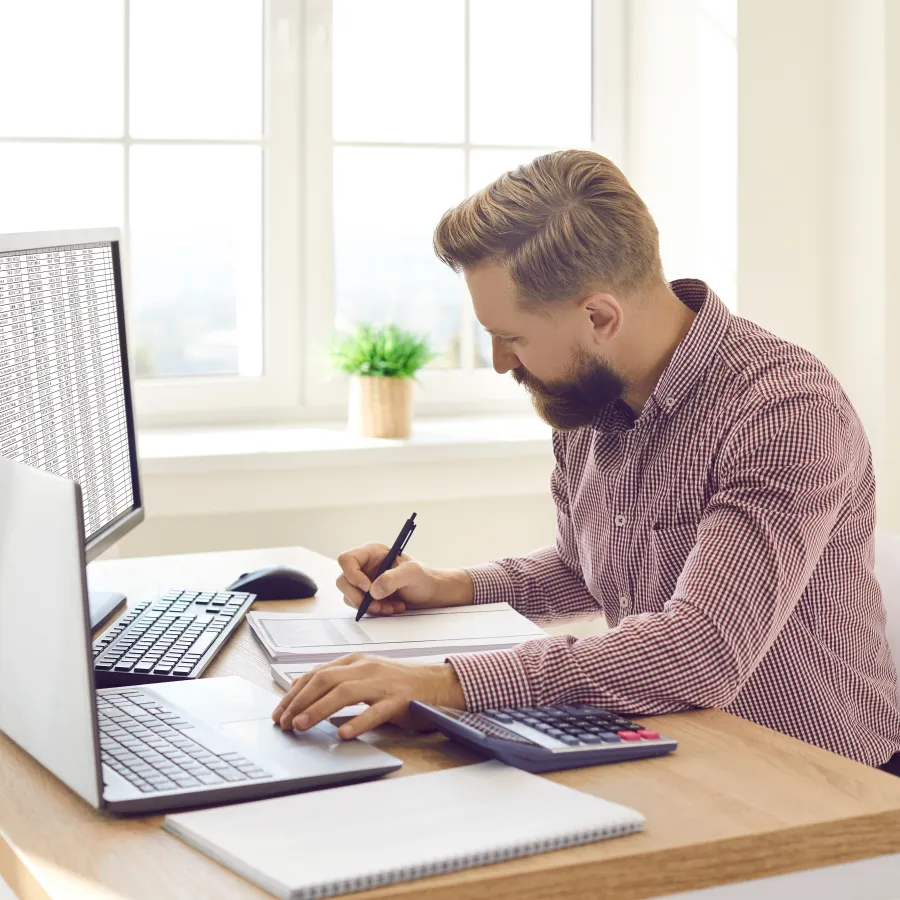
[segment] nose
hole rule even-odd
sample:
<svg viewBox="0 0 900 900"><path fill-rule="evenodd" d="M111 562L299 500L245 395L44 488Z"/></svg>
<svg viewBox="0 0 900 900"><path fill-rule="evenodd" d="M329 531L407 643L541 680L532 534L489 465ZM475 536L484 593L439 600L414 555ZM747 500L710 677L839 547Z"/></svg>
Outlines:
<svg viewBox="0 0 900 900"><path fill-rule="evenodd" d="M492 341L492 360L494 370L499 374L504 374L520 366L521 363L516 354L509 349L499 338L493 336Z"/></svg>

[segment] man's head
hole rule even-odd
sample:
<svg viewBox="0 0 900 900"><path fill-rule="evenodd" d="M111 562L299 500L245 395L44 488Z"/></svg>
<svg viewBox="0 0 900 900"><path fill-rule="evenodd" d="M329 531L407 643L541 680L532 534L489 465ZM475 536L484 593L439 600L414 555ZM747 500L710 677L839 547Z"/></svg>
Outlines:
<svg viewBox="0 0 900 900"><path fill-rule="evenodd" d="M656 226L643 202L613 163L594 152L573 150L544 155L502 176L443 215L434 235L436 255L455 270L464 272L479 322L492 334L494 368L501 373L509 372L531 392L538 411L552 426L568 430L589 423L602 408L622 395L625 383L620 364L634 338L625 322L643 296L664 285Z"/></svg>

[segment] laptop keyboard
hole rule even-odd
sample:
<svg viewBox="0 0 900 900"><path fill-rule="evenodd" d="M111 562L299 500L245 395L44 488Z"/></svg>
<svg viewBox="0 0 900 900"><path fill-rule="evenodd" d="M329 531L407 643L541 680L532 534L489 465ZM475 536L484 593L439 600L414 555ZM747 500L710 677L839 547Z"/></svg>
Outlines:
<svg viewBox="0 0 900 900"><path fill-rule="evenodd" d="M117 693L97 694L97 702L102 762L144 793L171 790L229 785L269 778L270 774L253 762L234 752L215 754L186 735L183 731L194 727L174 712L138 691L122 691Z"/></svg>

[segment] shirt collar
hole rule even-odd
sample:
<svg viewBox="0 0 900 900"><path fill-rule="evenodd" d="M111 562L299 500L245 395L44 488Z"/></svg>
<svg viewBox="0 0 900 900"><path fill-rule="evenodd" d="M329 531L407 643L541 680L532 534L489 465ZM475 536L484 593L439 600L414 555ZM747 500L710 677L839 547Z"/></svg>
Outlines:
<svg viewBox="0 0 900 900"><path fill-rule="evenodd" d="M698 380L714 359L730 327L731 313L720 299L705 282L695 279L679 279L670 283L670 288L680 301L696 313L695 319L660 378L641 414L642 417L651 406L658 408L662 413L668 415L675 411L689 394Z"/></svg>

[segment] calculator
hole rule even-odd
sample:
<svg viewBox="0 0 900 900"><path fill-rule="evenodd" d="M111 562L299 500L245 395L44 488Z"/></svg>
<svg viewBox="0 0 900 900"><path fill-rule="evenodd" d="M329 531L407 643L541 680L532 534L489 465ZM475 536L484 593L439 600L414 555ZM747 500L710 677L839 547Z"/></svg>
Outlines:
<svg viewBox="0 0 900 900"><path fill-rule="evenodd" d="M543 772L658 756L672 752L678 746L676 741L640 724L595 706L584 704L562 704L553 706L488 710L477 713L429 705L413 700L408 709L431 723L450 739L478 752L494 757L512 766L531 772Z"/></svg>

